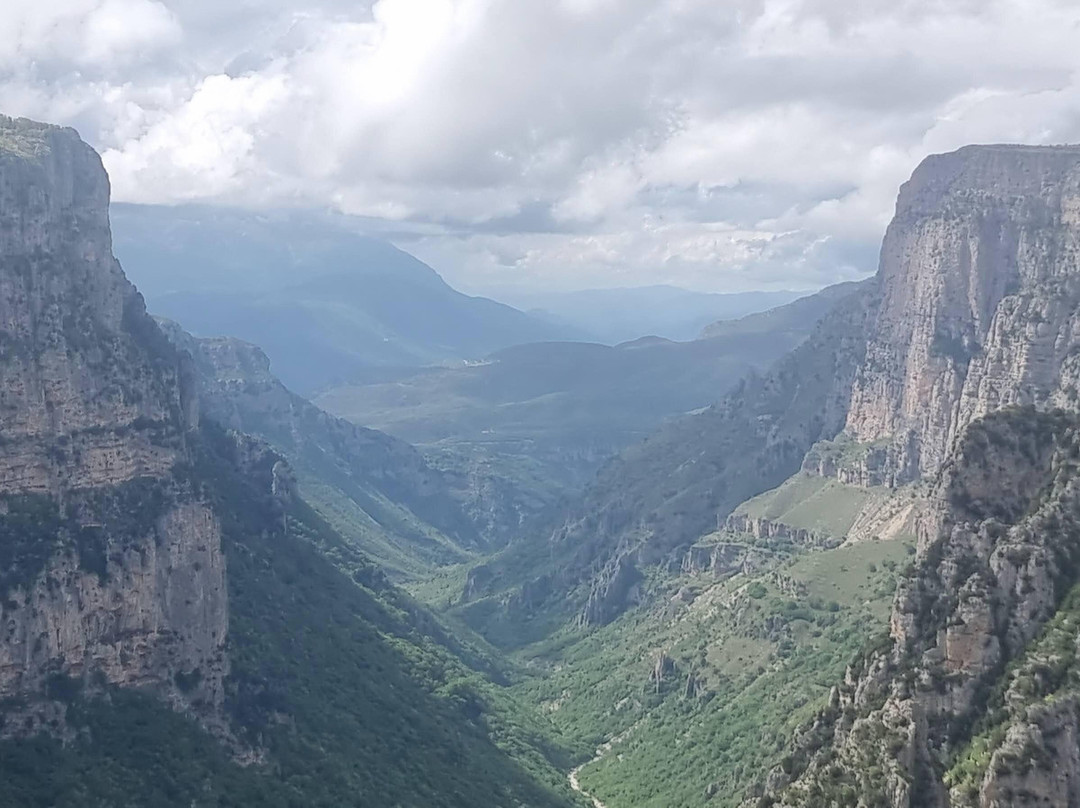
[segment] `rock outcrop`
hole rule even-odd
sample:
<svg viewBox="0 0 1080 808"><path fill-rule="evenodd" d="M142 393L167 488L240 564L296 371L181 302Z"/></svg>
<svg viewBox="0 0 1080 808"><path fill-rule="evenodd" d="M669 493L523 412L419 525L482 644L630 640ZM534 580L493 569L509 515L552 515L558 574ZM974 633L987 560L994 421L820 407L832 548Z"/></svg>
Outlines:
<svg viewBox="0 0 1080 808"><path fill-rule="evenodd" d="M921 524L916 571L900 585L891 620L890 641L850 672L834 703L804 736L794 758L770 779L780 805L859 804L908 808L950 805L944 765L969 741L974 727L985 716L991 691L1011 661L1019 659L1056 611L1080 571L1080 432L1075 415L1041 412L1027 408L990 415L972 426L943 470ZM1041 754L1075 756L1076 748L1043 746ZM1037 731L1024 724L1013 735ZM996 804L990 799L975 803L982 806ZM1040 804L1074 805L1053 801Z"/></svg>
<svg viewBox="0 0 1080 808"><path fill-rule="evenodd" d="M3 596L0 600L0 699L41 700L55 677L154 688L176 705L210 716L222 705L228 620L225 569L217 520L187 479L187 434L198 424L191 369L162 336L112 255L108 219L109 182L96 154L71 130L0 117L0 432L0 530L3 534ZM2 728L5 734L34 727L32 722Z"/></svg>
<svg viewBox="0 0 1080 808"><path fill-rule="evenodd" d="M225 427L265 439L286 457L304 479L336 489L376 524L389 531L384 540L399 543L404 554L432 563L461 562L468 554L495 540L470 520L461 503L465 497L442 472L431 467L417 448L377 430L364 428L329 414L289 390L272 374L268 357L259 347L230 337L194 338L173 321L159 320L162 329L179 348L193 356L201 416ZM440 533L448 540L441 544L432 539L431 533ZM307 496L317 497L317 489Z"/></svg>
<svg viewBox="0 0 1080 808"><path fill-rule="evenodd" d="M873 443L859 443L842 433L834 440L822 441L812 447L804 458L801 470L816 476L835 479L844 484L865 487L894 486L898 482L895 469L891 463L887 446Z"/></svg>
<svg viewBox="0 0 1080 808"><path fill-rule="evenodd" d="M771 553L754 546L730 542L719 542L711 545L707 544L695 545L688 550L682 561L681 571L688 574L707 572L717 578L723 578L739 573L751 573L765 566L771 558Z"/></svg>
<svg viewBox="0 0 1080 808"><path fill-rule="evenodd" d="M738 534L750 535L757 540L784 540L803 547L834 547L841 543L842 539L804 528L796 527L765 517L755 517L741 513L733 513L725 521L725 530Z"/></svg>

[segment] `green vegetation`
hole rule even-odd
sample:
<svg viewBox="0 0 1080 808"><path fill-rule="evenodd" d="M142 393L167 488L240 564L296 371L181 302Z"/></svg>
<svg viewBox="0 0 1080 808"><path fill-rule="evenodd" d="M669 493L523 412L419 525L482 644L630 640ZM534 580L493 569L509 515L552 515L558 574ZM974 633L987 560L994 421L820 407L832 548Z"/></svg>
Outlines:
<svg viewBox="0 0 1080 808"><path fill-rule="evenodd" d="M435 528L419 519L402 503L392 501L375 490L366 490L355 481L343 480L340 476L314 472L309 465L300 464L299 483L303 495L333 527L358 550L369 556L401 584L424 579L442 566L462 563L473 557Z"/></svg>
<svg viewBox="0 0 1080 808"><path fill-rule="evenodd" d="M665 808L739 805L746 791L772 766L782 763L794 733L823 708L830 689L869 640L886 630L897 577L913 550L906 535L892 540L868 540L824 550L780 536L766 540L718 534L701 540L695 550L709 558L709 539L722 542L750 564L722 582L708 574L683 574L642 565L645 606L629 610L610 624L590 632L568 627L573 598L556 601L543 593L558 560L550 547L536 542L512 545L470 572L463 567L447 568L415 591L435 607L454 602L444 614L454 625L476 631L509 654L525 674L511 689L547 713L576 751L580 786L610 808ZM800 473L780 487L741 506L739 510L806 527L840 540L864 506L896 496L892 490L864 489ZM465 589L472 594L462 602L455 596ZM524 591L511 583L529 581Z"/></svg>
<svg viewBox="0 0 1080 808"><path fill-rule="evenodd" d="M751 368L764 369L799 341L792 335L766 330L745 335L678 343L665 340L641 340L613 347L584 343L544 343L511 347L476 363L446 368L425 368L328 388L316 398L320 406L357 423L381 429L423 447L432 463L454 474L465 473L477 488L487 488L512 504L511 516L538 514L586 486L607 458L647 437L667 418L710 405ZM520 519L503 519L514 528Z"/></svg>
<svg viewBox="0 0 1080 808"><path fill-rule="evenodd" d="M245 481L218 465L205 476L214 481L225 530L230 589L233 693L229 709L250 740L262 739L286 784L293 781L305 805L339 804L343 794L355 795L358 804L465 805L565 805L569 801L564 781L545 753L561 763L558 750L547 743L537 724L521 723L529 713L485 677L483 661L459 649L432 617L388 584L378 569L354 553L332 529L300 501L289 512L288 535L281 530L268 494L243 489Z"/></svg>
<svg viewBox="0 0 1080 808"><path fill-rule="evenodd" d="M68 720L82 731L83 739L67 745L46 734L21 742L0 741L0 804L25 808L82 808L86 806L161 806L165 808L189 808L193 806L264 806L278 808L296 805L260 767L240 767L231 762L225 747L213 741L193 722L177 714L147 694L114 689L107 698L69 699Z"/></svg>
<svg viewBox="0 0 1080 808"><path fill-rule="evenodd" d="M955 364L961 366L966 366L974 355L978 348L972 336L964 337L939 331L935 333L930 348L930 354L949 359Z"/></svg>
<svg viewBox="0 0 1080 808"><path fill-rule="evenodd" d="M550 598L551 580L556 560L546 542L525 541L512 544L487 559L482 566L488 573L489 585L483 586L468 599L461 599L465 587L449 588L464 579L460 570L447 570L432 577L430 584L416 588L416 592L435 607L447 601L454 605L444 613L455 624L479 635L494 646L504 651L520 648L550 637L571 621L581 593L577 591L566 597Z"/></svg>
<svg viewBox="0 0 1080 808"><path fill-rule="evenodd" d="M448 476L431 468L417 449L388 435L334 418L286 389L268 370L268 359L258 348L231 338L196 339L171 321L162 321L162 328L180 349L192 354L199 374L201 416L266 441L288 460L305 498L356 548L380 564L397 583L418 580L439 567L470 561L487 543L487 532L479 530L461 508L462 493L450 485Z"/></svg>
<svg viewBox="0 0 1080 808"><path fill-rule="evenodd" d="M806 582L807 594L812 601L823 600L830 611L833 603L848 604L867 602L874 604L876 616L883 620L887 618L895 588L894 584L895 574L906 557L908 545L899 541L866 541L819 553L807 553L791 563L790 574L798 580Z"/></svg>
<svg viewBox="0 0 1080 808"><path fill-rule="evenodd" d="M108 556L124 550L133 542L152 535L156 521L176 494L156 478L136 478L108 491L75 492L68 497L62 513L56 500L49 495L31 494L0 498L0 597L6 596L13 587L29 587L46 566L49 559L58 552L69 551L75 555L81 568L96 573L103 578L108 574Z"/></svg>
<svg viewBox="0 0 1080 808"><path fill-rule="evenodd" d="M39 161L48 155L51 150L48 133L53 127L28 120L0 115L0 156L6 151L21 160Z"/></svg>
<svg viewBox="0 0 1080 808"><path fill-rule="evenodd" d="M185 470L178 491L210 498L223 525L230 597L230 660L227 708L236 744L259 754L264 762L242 769L200 729L138 694L110 694L115 713L95 694L68 696L81 737L104 738L119 751L102 764L100 747L89 743L0 744L0 761L10 761L12 776L0 779L0 798L27 805L77 805L86 794L130 794L134 805L312 805L369 804L413 806L564 806L575 803L565 773L581 762L580 784L611 808L675 808L701 805L733 806L767 767L779 763L795 730L815 713L857 650L884 626L896 574L908 551L899 541L868 541L821 552L781 541L761 544L763 568L725 580L652 571L644 583L653 606L629 612L605 628L586 633L566 627L567 612L551 606L535 611L495 589L460 603L470 566L450 565L413 585L419 599L446 610L452 632L397 587L326 519L300 499L286 506L269 494L274 453L238 452L234 438L208 423L195 466ZM784 516L821 508L824 517L866 500L867 492L800 477L745 506ZM86 507L108 516L109 529L93 536L139 537L175 493L140 481ZM553 561L537 543L510 547L487 562L496 577L542 576ZM7 516L54 528L48 513L28 504L8 509ZM512 651L509 665L472 634L472 627ZM52 773L48 786L18 773L36 769ZM595 749L610 742L610 751L591 760ZM144 515L129 526L124 513ZM181 751L200 744L198 755Z"/></svg>
<svg viewBox="0 0 1080 808"><path fill-rule="evenodd" d="M29 584L36 578L63 540L63 523L57 505L51 497L44 495L25 495L5 498L0 513L0 595L6 596L12 588Z"/></svg>
<svg viewBox="0 0 1080 808"><path fill-rule="evenodd" d="M605 742L612 744L579 771L581 785L610 808L677 808L702 805L735 806L758 777L781 760L796 729L823 707L830 688L867 640L885 628L898 568L908 552L903 541L880 541L845 546L827 551L795 552L753 576L738 575L720 583L706 575L678 576L657 575L648 583L660 606L631 612L588 635L566 630L516 653L533 675L515 688L540 706L576 745L583 761Z"/></svg>
<svg viewBox="0 0 1080 808"><path fill-rule="evenodd" d="M1062 701L1080 699L1080 652L1077 647L1077 637L1080 632L1080 584L1069 591L1055 615L1046 625L1022 656L1011 662L1004 675L993 689L987 708L970 741L955 754L945 777L946 784L956 790L960 798L974 799L995 752L1001 749L1011 725L1035 720L1040 710Z"/></svg>

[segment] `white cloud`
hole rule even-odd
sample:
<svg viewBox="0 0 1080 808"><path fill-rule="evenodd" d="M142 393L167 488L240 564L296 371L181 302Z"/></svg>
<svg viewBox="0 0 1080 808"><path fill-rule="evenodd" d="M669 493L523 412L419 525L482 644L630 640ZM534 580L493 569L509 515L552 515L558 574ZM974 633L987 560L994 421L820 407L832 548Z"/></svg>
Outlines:
<svg viewBox="0 0 1080 808"><path fill-rule="evenodd" d="M899 184L924 155L976 141L1080 141L1080 5L1062 0L767 0L563 0L547 4L503 0L329 0L228 3L210 0L9 0L0 22L0 110L74 124L102 151L119 199L146 201L209 199L248 204L328 205L397 223L399 230L418 234L408 244L465 287L542 283L560 286L666 282L709 288L815 285L869 270Z"/></svg>
<svg viewBox="0 0 1080 808"><path fill-rule="evenodd" d="M259 126L269 115L279 112L288 95L288 81L281 75L262 73L233 78L226 75L208 76L199 83L189 98L175 110L148 124L141 133L118 146L103 150L102 159L110 175L116 198L136 202L160 201L163 194L168 201L213 198L242 198L254 187L272 184L271 167L259 161ZM140 109L129 110L138 126Z"/></svg>
<svg viewBox="0 0 1080 808"><path fill-rule="evenodd" d="M55 2L38 0L6 0L0 19L0 69L10 69L18 65L45 63L46 73L65 64L85 68L104 67L153 56L155 51L175 45L180 41L182 33L178 20L165 5L157 0L59 0Z"/></svg>

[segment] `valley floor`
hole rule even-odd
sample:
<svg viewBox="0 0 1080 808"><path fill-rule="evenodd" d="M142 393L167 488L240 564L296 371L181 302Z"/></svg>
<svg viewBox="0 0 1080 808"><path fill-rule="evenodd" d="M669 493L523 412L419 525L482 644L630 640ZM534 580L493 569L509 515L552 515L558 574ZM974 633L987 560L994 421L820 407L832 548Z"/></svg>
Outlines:
<svg viewBox="0 0 1080 808"><path fill-rule="evenodd" d="M511 691L545 715L582 761L568 773L570 784L597 808L687 808L704 805L734 808L768 768L780 764L796 730L826 704L831 688L867 641L885 632L896 579L914 552L911 534L903 532L844 543L827 535L848 531L870 504L912 499L912 492L860 489L800 475L780 489L748 504L746 511L818 526L821 543L809 546L804 533L766 538L726 530L700 540L696 550L721 548L724 558L738 547L739 568L650 573L645 606L630 611L608 625L587 631L565 625L553 631L534 626L541 639L528 639L531 629L523 622L519 647L507 649L519 672ZM445 614L462 629L506 642L505 626L484 624L484 615L497 613L480 603L458 603ZM444 608L465 577L460 567L415 588L416 595Z"/></svg>

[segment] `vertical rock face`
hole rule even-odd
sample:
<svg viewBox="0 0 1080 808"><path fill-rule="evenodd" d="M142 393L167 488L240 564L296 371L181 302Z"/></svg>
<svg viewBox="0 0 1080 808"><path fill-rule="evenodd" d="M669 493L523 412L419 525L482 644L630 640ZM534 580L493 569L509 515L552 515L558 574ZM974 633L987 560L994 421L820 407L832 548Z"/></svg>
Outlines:
<svg viewBox="0 0 1080 808"><path fill-rule="evenodd" d="M197 422L189 370L145 312L143 301L112 256L108 219L109 182L96 154L71 130L0 117L0 555L0 698L36 698L53 676L64 676L156 688L178 705L212 709L221 702L227 617L224 566L217 520L181 472L189 460L185 435Z"/></svg>
<svg viewBox="0 0 1080 808"><path fill-rule="evenodd" d="M85 487L118 483L138 475L165 473L175 461L176 443L184 428L187 402L180 382L181 366L146 314L141 299L112 256L107 214L109 185L97 155L70 130L0 119L0 344L3 379L0 400L4 446L0 458L0 491L54 493L67 486ZM64 437L66 450L50 454L40 451L43 444Z"/></svg>
<svg viewBox="0 0 1080 808"><path fill-rule="evenodd" d="M1076 673L1077 584L1080 579L1080 458L1077 385L1080 362L1080 148L973 147L926 160L903 190L882 251L879 309L868 333L866 357L853 386L845 430L853 439L886 446L886 463L898 480L937 474L920 528L917 564L896 595L888 642L848 676L835 702L806 734L785 772L773 772L770 791L781 805L873 804L904 808L947 806L1080 805Z"/></svg>
<svg viewBox="0 0 1080 808"><path fill-rule="evenodd" d="M866 357L853 388L846 429L859 442L889 440L897 479L909 479L938 470L964 427L979 416L1010 405L1058 403L1075 394L1076 355L1080 337L1080 265L1080 148L978 146L926 159L900 191L895 217L883 242L879 275L881 306L869 330Z"/></svg>

